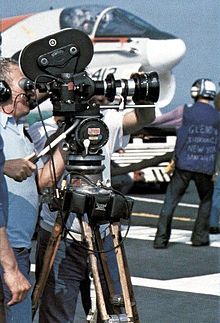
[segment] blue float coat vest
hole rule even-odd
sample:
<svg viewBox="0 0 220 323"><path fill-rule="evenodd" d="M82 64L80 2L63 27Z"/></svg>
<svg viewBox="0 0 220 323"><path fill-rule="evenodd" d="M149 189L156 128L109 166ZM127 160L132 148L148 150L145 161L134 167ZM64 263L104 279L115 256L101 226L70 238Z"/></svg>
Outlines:
<svg viewBox="0 0 220 323"><path fill-rule="evenodd" d="M211 105L199 102L196 102L192 107L185 106L184 108L182 125L177 132L177 139L175 149L176 166L180 169L212 175L214 173L218 147L220 124L220 114Z"/></svg>

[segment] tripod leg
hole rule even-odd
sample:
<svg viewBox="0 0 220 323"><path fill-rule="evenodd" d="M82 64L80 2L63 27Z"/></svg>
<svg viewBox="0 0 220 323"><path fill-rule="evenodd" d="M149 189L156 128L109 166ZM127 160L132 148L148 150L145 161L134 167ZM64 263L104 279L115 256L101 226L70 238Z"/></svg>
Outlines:
<svg viewBox="0 0 220 323"><path fill-rule="evenodd" d="M83 230L83 234L87 243L87 244L89 251L89 257L91 268L92 273L94 281L95 289L96 289L97 303L100 314L101 320L105 322L106 321L107 323L109 319L109 315L107 313L106 307L101 284L99 276L97 261L96 254L95 256L92 238L92 231L89 225L86 221L82 220L81 225Z"/></svg>
<svg viewBox="0 0 220 323"><path fill-rule="evenodd" d="M120 231L119 226L120 228L120 223L112 223L110 227L111 232L113 237L113 243L115 248L117 248L116 253L116 257L118 265L121 284L124 301L126 313L132 323L133 321L133 314L131 301L130 296L129 285L127 277L127 273L125 269L125 264L123 256L122 249L120 243Z"/></svg>
<svg viewBox="0 0 220 323"><path fill-rule="evenodd" d="M44 256L43 266L41 271L39 277L38 281L35 284L32 294L32 318L34 319L39 303L40 299L42 295L49 275L51 269L53 265L54 259L56 255L57 250L59 246L61 238L62 228L59 224L60 223L55 223L49 240L48 243Z"/></svg>

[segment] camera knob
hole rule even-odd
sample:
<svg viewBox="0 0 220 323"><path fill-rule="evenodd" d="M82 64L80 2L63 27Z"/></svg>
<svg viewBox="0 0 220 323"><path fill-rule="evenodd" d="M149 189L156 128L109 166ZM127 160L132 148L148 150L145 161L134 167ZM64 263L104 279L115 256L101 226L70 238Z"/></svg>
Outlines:
<svg viewBox="0 0 220 323"><path fill-rule="evenodd" d="M69 144L66 142L65 141L62 145L63 152L64 151L68 151L69 149Z"/></svg>
<svg viewBox="0 0 220 323"><path fill-rule="evenodd" d="M50 63L49 62L47 58L41 58L39 62L40 65L42 66L46 66Z"/></svg>
<svg viewBox="0 0 220 323"><path fill-rule="evenodd" d="M88 149L90 144L90 140L88 139L84 139L83 142L83 144L85 148L85 154L88 155Z"/></svg>
<svg viewBox="0 0 220 323"><path fill-rule="evenodd" d="M69 49L69 53L74 56L75 55L76 55L78 51L76 47L74 46L73 46Z"/></svg>

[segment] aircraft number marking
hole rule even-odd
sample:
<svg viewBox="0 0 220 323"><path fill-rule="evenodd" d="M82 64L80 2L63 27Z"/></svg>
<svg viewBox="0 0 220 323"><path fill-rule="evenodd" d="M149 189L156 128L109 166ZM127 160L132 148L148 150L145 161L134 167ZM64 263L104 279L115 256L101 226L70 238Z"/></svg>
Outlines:
<svg viewBox="0 0 220 323"><path fill-rule="evenodd" d="M113 67L109 68L102 68L98 69L95 73L92 74L92 78L96 80L102 80L106 78L108 74L115 74L117 70L117 68L116 67Z"/></svg>

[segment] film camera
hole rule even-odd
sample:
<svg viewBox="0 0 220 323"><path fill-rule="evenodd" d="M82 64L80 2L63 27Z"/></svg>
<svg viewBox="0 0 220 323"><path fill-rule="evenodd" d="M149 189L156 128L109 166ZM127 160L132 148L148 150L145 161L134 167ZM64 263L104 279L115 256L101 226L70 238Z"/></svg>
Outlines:
<svg viewBox="0 0 220 323"><path fill-rule="evenodd" d="M105 185L99 183L103 183L102 172L104 170L102 148L108 140L108 128L102 120L102 114L100 110L100 106L96 101L91 99L95 96L105 96L109 102L113 102L116 95L120 95L126 104L127 97L131 97L134 103L144 102L143 108L147 108L146 102L153 104L159 99L159 78L156 72L137 74L133 74L130 80L125 79L115 80L114 75L110 73L104 81L94 81L88 74L85 69L92 59L93 55L93 44L89 37L81 31L72 29L65 29L59 32L34 42L24 48L20 56L20 66L27 79L23 83L23 89L37 88L41 92L47 92L53 105L53 115L64 116L65 121L64 131L69 128L65 146L68 151L68 159L66 168L72 177L78 177L86 183L80 187L74 187L70 183L64 193L62 206L65 210L82 214L86 212L90 218L96 221L109 220L114 221L118 216L127 218L129 213L125 210L130 209L130 204L126 202L128 207L124 207L124 200L121 195L115 193ZM105 107L111 109L112 104Z"/></svg>

